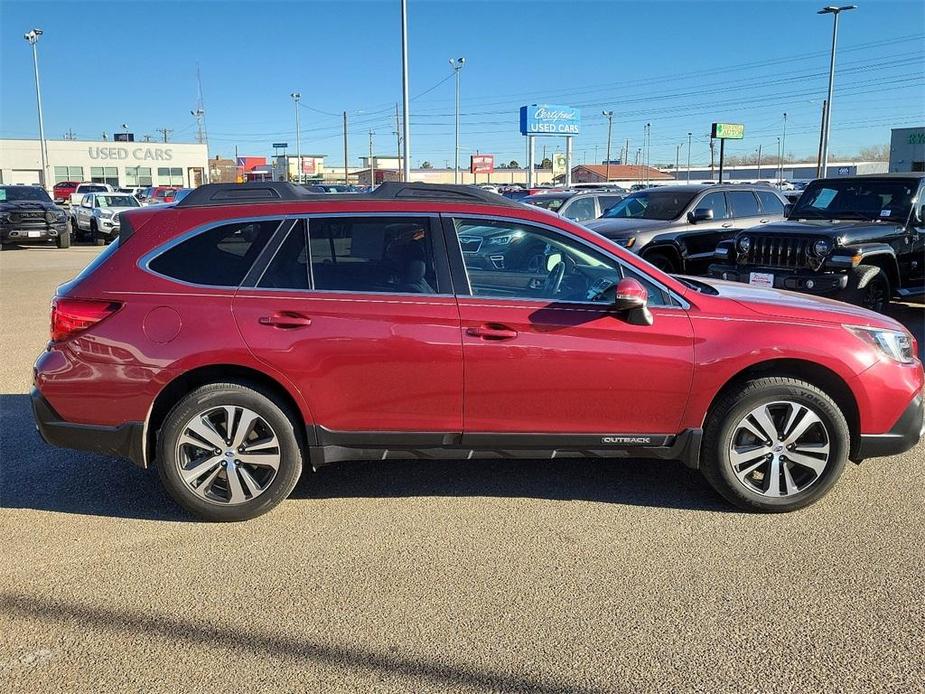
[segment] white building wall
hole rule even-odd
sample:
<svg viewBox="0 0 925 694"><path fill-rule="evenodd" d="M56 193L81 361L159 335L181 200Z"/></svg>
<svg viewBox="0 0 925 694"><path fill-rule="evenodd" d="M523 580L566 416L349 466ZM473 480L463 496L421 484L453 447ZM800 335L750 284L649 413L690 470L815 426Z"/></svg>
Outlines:
<svg viewBox="0 0 925 694"><path fill-rule="evenodd" d="M191 187L208 181L208 153L206 144L61 140L47 140L48 164L47 182L42 172L40 140L0 139L0 184L43 183L48 189L60 180L78 180L87 181L101 179L123 186L134 185L178 185Z"/></svg>

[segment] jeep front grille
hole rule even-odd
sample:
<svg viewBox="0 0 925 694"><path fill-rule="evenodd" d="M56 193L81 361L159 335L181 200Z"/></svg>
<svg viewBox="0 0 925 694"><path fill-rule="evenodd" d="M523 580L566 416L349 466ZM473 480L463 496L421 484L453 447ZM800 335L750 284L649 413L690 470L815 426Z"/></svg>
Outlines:
<svg viewBox="0 0 925 694"><path fill-rule="evenodd" d="M750 236L751 245L747 253L739 255L739 261L746 264L772 267L801 268L810 266L811 249L815 239L774 236Z"/></svg>

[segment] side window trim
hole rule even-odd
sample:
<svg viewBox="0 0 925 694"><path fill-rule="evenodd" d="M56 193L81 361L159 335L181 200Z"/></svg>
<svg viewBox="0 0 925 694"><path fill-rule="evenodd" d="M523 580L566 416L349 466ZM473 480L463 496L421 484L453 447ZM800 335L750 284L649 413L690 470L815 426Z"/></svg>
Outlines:
<svg viewBox="0 0 925 694"><path fill-rule="evenodd" d="M268 268L275 258L297 221L291 218L285 218L275 231L253 264L241 284L242 288L253 288L258 286Z"/></svg>
<svg viewBox="0 0 925 694"><path fill-rule="evenodd" d="M183 286L199 288L236 290L244 285L216 285L188 282L156 271L150 268L150 263L164 253L199 234L204 233L218 227L233 224L253 223L279 221L274 234L279 231L279 227L286 222L285 215L265 215L257 217L248 217L214 220L202 225L195 227L152 249L137 260L136 265L139 269L152 275ZM271 241L275 236L271 236Z"/></svg>
<svg viewBox="0 0 925 694"><path fill-rule="evenodd" d="M501 298L495 297L480 297L472 293L462 253L454 223L454 219L498 221L504 223L519 223L535 227L553 233L560 234L614 261L618 266L622 277L627 269L642 276L662 291L670 303L652 308L665 309L690 309L690 304L673 290L663 284L642 270L632 266L608 250L591 243L558 227L538 222L500 216L463 213L441 213L449 258L455 285L465 290L456 292L457 297L462 297L490 302L509 301L535 303L543 299L512 297ZM601 306L592 302L556 300L556 303Z"/></svg>

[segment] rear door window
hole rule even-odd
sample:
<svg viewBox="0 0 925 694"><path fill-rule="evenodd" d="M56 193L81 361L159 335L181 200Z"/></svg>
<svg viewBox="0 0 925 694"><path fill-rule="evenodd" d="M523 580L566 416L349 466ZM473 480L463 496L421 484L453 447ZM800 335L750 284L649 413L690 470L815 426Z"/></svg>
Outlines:
<svg viewBox="0 0 925 694"><path fill-rule="evenodd" d="M758 216L760 214L759 210L758 201L754 193L750 191L729 191L725 194L732 208L732 216L739 218Z"/></svg>
<svg viewBox="0 0 925 694"><path fill-rule="evenodd" d="M706 195L696 204L695 209L712 209L714 214L713 219L716 220L726 219L731 216L727 210L726 199L724 193L720 192L714 192Z"/></svg>
<svg viewBox="0 0 925 694"><path fill-rule="evenodd" d="M784 211L784 205L776 195L770 191L758 191L757 194L760 202L762 214L783 215Z"/></svg>
<svg viewBox="0 0 925 694"><path fill-rule="evenodd" d="M148 263L149 269L166 277L189 283L212 286L238 287L257 257L281 222L281 218L270 220L236 222L215 227L199 233L166 250Z"/></svg>
<svg viewBox="0 0 925 694"><path fill-rule="evenodd" d="M314 290L357 292L434 294L438 292L435 268L432 223L430 217L352 217L312 218L309 222L309 230L312 281Z"/></svg>

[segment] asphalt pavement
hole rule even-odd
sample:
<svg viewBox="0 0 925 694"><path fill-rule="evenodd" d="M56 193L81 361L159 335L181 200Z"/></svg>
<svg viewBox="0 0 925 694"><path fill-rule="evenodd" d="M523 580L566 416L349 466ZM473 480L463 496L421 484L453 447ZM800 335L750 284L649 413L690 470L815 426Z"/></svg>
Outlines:
<svg viewBox="0 0 925 694"><path fill-rule="evenodd" d="M818 504L794 514L763 516L731 511L694 472L674 463L651 461L426 461L341 464L306 475L290 499L265 517L243 524L205 524L188 517L161 490L156 477L123 461L46 446L36 434L27 402L31 365L48 337L48 303L56 286L78 272L100 249L21 248L0 255L0 690L19 692L97 691L470 692L818 692L925 691L925 473L925 446L898 457L849 466L835 489ZM922 337L925 306L897 306L894 313Z"/></svg>

